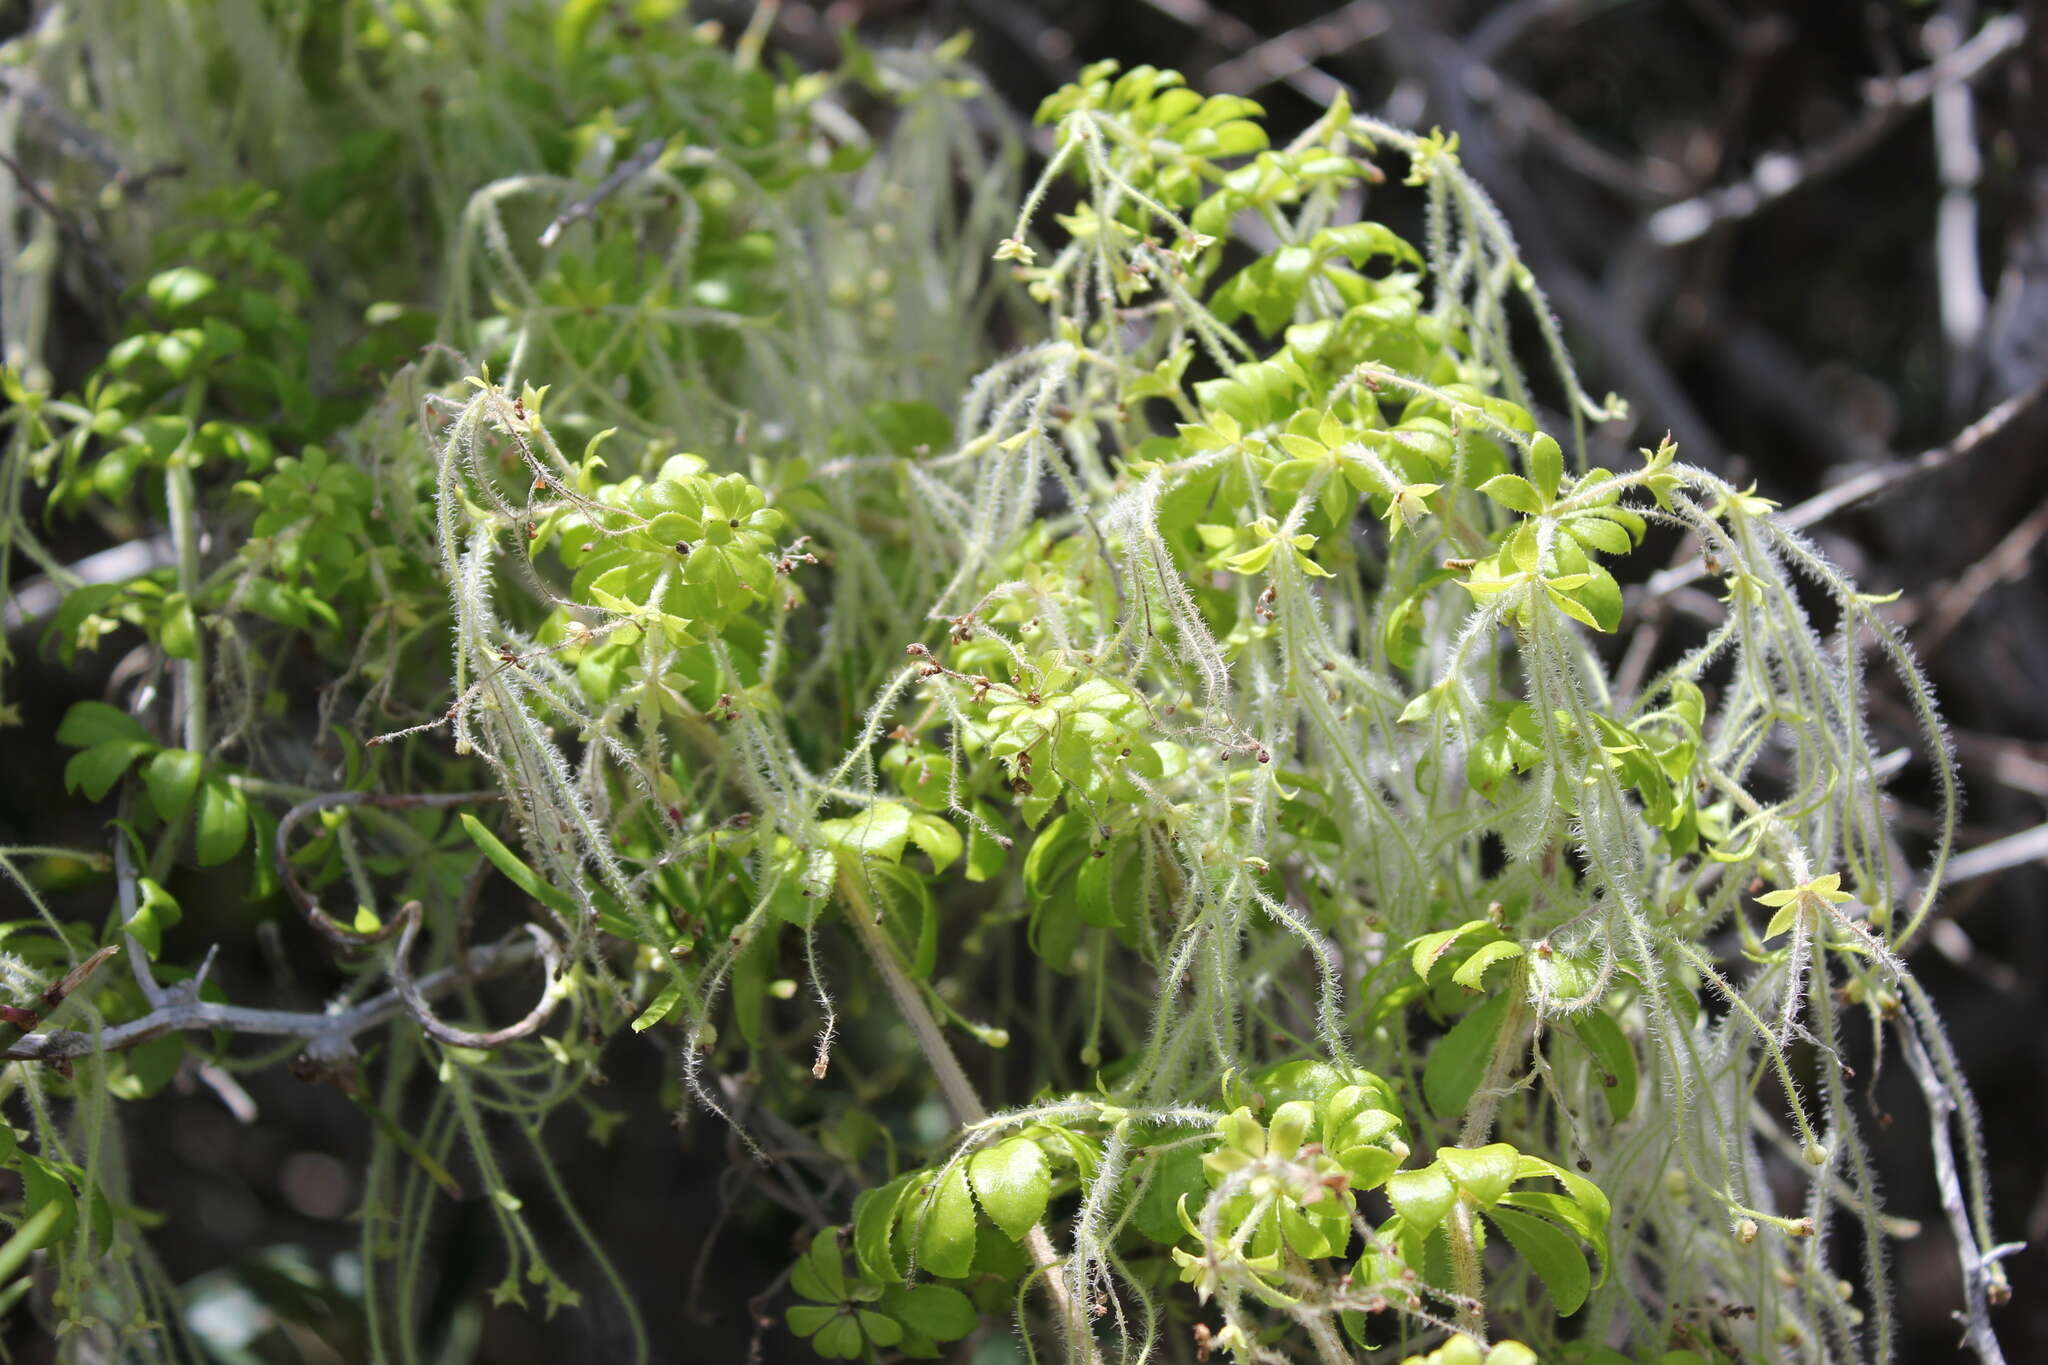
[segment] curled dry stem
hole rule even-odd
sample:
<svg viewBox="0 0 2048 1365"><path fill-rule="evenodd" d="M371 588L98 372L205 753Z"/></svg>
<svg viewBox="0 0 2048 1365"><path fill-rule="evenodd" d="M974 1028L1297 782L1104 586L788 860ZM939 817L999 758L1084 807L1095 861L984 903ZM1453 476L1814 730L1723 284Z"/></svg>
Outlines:
<svg viewBox="0 0 2048 1365"><path fill-rule="evenodd" d="M478 1032L457 1028L440 1020L432 1011L418 981L411 975L410 958L423 912L419 902L408 901L393 922L398 928L398 938L388 970L396 992L406 1009L427 1035L447 1045L475 1050L492 1050L531 1036L544 1026L563 996L563 955L559 943L540 926L530 922L523 927L532 937L548 977L546 989L531 1010L520 1021L497 1030Z"/></svg>

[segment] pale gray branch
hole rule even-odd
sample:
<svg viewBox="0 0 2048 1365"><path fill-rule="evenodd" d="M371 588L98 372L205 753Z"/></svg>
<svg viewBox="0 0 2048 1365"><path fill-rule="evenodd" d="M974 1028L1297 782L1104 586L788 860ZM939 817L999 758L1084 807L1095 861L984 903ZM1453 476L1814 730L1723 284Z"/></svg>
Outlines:
<svg viewBox="0 0 2048 1365"><path fill-rule="evenodd" d="M329 1060L346 1054L351 1038L408 1013L405 1000L396 988L335 1013L292 1012L245 1007L200 1000L188 988L172 987L172 1001L132 1021L90 1031L55 1029L26 1034L0 1053L0 1059L57 1062L95 1053L126 1050L173 1032L222 1030L252 1035L295 1036L307 1039L309 1053ZM536 944L522 939L471 948L458 964L435 971L412 984L421 998L433 998L470 982L502 975L535 959Z"/></svg>
<svg viewBox="0 0 2048 1365"><path fill-rule="evenodd" d="M1913 457L1867 469L1778 514L1778 521L1800 531L1848 508L1890 492L1907 483L1939 471L1966 457L2048 393L2048 376L2044 376L2029 387L1999 403L1949 441ZM1659 571L1646 585L1647 597L1660 598L1704 576L1704 568L1696 561Z"/></svg>
<svg viewBox="0 0 2048 1365"><path fill-rule="evenodd" d="M1786 511L1781 519L1795 528L1804 529L1839 511L1892 490L1904 483L1937 472L1966 456L2005 427L2048 392L2048 376L2044 376L2028 388L1999 403L1944 444L1906 460L1867 470L1826 490Z"/></svg>
<svg viewBox="0 0 2048 1365"><path fill-rule="evenodd" d="M272 852L283 889L300 909L309 925L331 943L346 947L361 947L381 942L400 930L400 919L394 919L372 930L359 930L339 922L325 912L310 891L301 884L290 861L289 837L302 819L323 810L352 805L367 805L383 809L435 808L500 800L498 792L419 794L382 794L354 791L321 794L295 804L277 823Z"/></svg>
<svg viewBox="0 0 2048 1365"><path fill-rule="evenodd" d="M1392 18L1382 0L1354 0L1333 12L1280 34L1212 68L1203 83L1219 91L1249 93L1308 71L1320 60L1382 35L1391 26Z"/></svg>
<svg viewBox="0 0 2048 1365"><path fill-rule="evenodd" d="M168 533L148 538L126 541L64 567L63 577L39 575L23 582L0 608L0 623L9 634L55 613L70 590L83 585L127 581L173 563L176 556Z"/></svg>
<svg viewBox="0 0 2048 1365"><path fill-rule="evenodd" d="M2019 46L2026 33L2026 21L2018 15L2004 15L1987 22L1972 38L1928 66L1897 78L1873 83L1863 113L1835 136L1800 153L1771 152L1760 158L1748 177L1660 210L1645 223L1650 240L1670 248L1695 241L1723 222L1750 216L1804 185L1841 170L1864 154L1909 112L1949 86L1972 79Z"/></svg>
<svg viewBox="0 0 2048 1365"><path fill-rule="evenodd" d="M551 247L568 227L592 215L599 206L656 163L669 143L664 136L646 142L629 158L615 169L591 191L564 209L539 236L538 243L543 248Z"/></svg>
<svg viewBox="0 0 2048 1365"><path fill-rule="evenodd" d="M488 1051L530 1036L543 1027L561 999L561 950L553 938L537 924L529 923L524 926L545 966L547 981L540 999L522 1020L501 1029L483 1032L464 1030L444 1023L429 1009L423 982L416 981L411 974L410 956L422 915L420 903L412 900L401 909L402 926L389 968L395 991L414 1020L431 1037L446 1045Z"/></svg>
<svg viewBox="0 0 2048 1365"><path fill-rule="evenodd" d="M1933 95L1932 114L1938 173L1943 189L1937 213L1935 248L1941 319L1949 353L1948 389L1951 412L1961 412L1971 396L1979 370L1978 347L1988 310L1978 246L1979 218L1975 193L1983 163L1977 140L1973 94L1967 81L1954 81ZM1951 0L1945 11L1929 21L1924 30L1929 56L1939 60L1954 51L1964 32L1972 5L1966 0Z"/></svg>
<svg viewBox="0 0 2048 1365"><path fill-rule="evenodd" d="M1952 885L1995 874L2048 858L2048 823L1970 849L1956 856L1949 865L1944 881Z"/></svg>
<svg viewBox="0 0 2048 1365"><path fill-rule="evenodd" d="M1985 1365L2004 1365L2003 1354L1990 1320L1988 1299L1995 1261L2020 1249L2016 1244L1979 1249L1950 1139L1950 1120L1956 1110L1956 1102L1927 1053L1916 1025L1903 1013L1897 1020L1908 1066L1917 1079L1930 1112L1933 1156L1942 1205L1956 1243L1965 1278L1963 1314L1969 1344Z"/></svg>
<svg viewBox="0 0 2048 1365"><path fill-rule="evenodd" d="M1264 44L1264 36L1235 16L1212 5L1206 0L1142 0L1151 8L1205 35L1222 47L1233 50L1252 50ZM1313 64L1305 64L1272 78L1275 82L1286 85L1314 103L1328 107L1346 89L1345 84Z"/></svg>

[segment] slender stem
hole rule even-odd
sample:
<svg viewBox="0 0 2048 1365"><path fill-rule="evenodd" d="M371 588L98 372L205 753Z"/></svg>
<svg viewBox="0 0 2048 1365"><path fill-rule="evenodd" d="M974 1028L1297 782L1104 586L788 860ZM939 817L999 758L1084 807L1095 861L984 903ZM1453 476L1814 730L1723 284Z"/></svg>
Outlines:
<svg viewBox="0 0 2048 1365"><path fill-rule="evenodd" d="M1514 970L1506 985L1510 1002L1495 1036L1492 1053L1486 1070L1474 1094L1459 1135L1459 1147L1481 1146L1490 1133L1505 1089L1508 1074L1519 1060L1521 1049L1519 1045L1529 1012L1522 970Z"/></svg>
<svg viewBox="0 0 2048 1365"><path fill-rule="evenodd" d="M178 587L196 621L199 586L199 534L195 509L195 493L191 468L182 450L170 459L166 473L166 501L176 555ZM204 756L207 724L207 702L204 634L194 626L192 659L181 661L183 688L183 748Z"/></svg>
<svg viewBox="0 0 2048 1365"><path fill-rule="evenodd" d="M989 1113L943 1033L940 1025L903 965L897 949L880 923L873 903L849 862L841 860L837 884L846 907L845 918L870 959L938 1081L940 1090L959 1127L970 1127L986 1121ZM1069 1360L1093 1363L1098 1359L1091 1332L1059 1271L1060 1259L1042 1223L1029 1231L1023 1245L1053 1299L1067 1342Z"/></svg>
<svg viewBox="0 0 2048 1365"><path fill-rule="evenodd" d="M1481 1345L1485 1343L1485 1309L1483 1299L1483 1268L1474 1228L1476 1215L1470 1199L1461 1192L1453 1204L1451 1215L1445 1226L1455 1289L1459 1300L1458 1327Z"/></svg>
<svg viewBox="0 0 2048 1365"><path fill-rule="evenodd" d="M1508 1076L1521 1054L1520 1043L1529 1011L1522 970L1514 970L1506 986L1510 1002L1495 1037L1489 1063L1469 1107L1459 1137L1459 1147L1480 1146L1490 1134ZM1477 1211L1461 1192L1446 1227L1456 1291L1460 1297L1459 1326L1480 1342L1485 1341L1485 1312L1483 1298L1483 1266L1474 1227Z"/></svg>
<svg viewBox="0 0 2048 1365"><path fill-rule="evenodd" d="M1312 1312L1297 1318L1316 1351L1319 1365L1354 1365L1355 1359L1343 1345L1340 1336L1332 1324L1331 1316L1322 1312Z"/></svg>
<svg viewBox="0 0 2048 1365"><path fill-rule="evenodd" d="M838 884L848 909L845 918L880 975L903 1020L909 1025L921 1052L937 1078L941 1093L959 1126L971 1126L985 1120L989 1113L942 1033L941 1027L903 966L898 953L878 919L873 903L848 864L841 862Z"/></svg>

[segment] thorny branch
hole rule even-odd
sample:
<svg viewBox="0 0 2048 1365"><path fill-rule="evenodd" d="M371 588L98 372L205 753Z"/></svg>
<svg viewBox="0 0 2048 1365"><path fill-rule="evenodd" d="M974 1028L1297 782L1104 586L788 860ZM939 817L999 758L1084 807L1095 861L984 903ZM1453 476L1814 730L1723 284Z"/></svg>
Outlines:
<svg viewBox="0 0 2048 1365"><path fill-rule="evenodd" d="M400 795L338 791L300 802L279 823L273 851L283 885L318 933L342 946L364 947L396 935L398 940L388 969L394 989L344 1010L322 1013L281 1011L228 1005L199 999L213 953L191 979L168 987L158 983L130 939L138 984L152 1007L143 1017L101 1029L29 1032L120 948L108 946L84 961L42 996L39 1010L0 1006L0 1031L25 1031L0 1053L0 1059L60 1062L92 1053L124 1051L173 1032L225 1030L245 1034L304 1037L308 1056L319 1063L345 1059L355 1035L407 1014L432 1038L451 1046L487 1051L529 1037L543 1027L561 1000L562 952L557 942L538 925L526 924L531 943L514 938L464 951L456 964L416 979L409 964L423 910L418 901L408 901L392 919L375 931L356 931L330 918L298 881L288 859L289 835L301 820L318 811L357 803L388 809L437 807L497 799L495 793ZM427 1002L458 987L509 972L538 956L546 968L547 984L537 1004L517 1023L493 1031L469 1031L447 1024L434 1014ZM115 854L124 894L133 894L124 847L117 843Z"/></svg>
<svg viewBox="0 0 2048 1365"><path fill-rule="evenodd" d="M502 1029L481 1032L465 1030L446 1024L431 1012L421 983L411 975L410 958L422 914L420 903L412 900L403 907L396 921L402 926L388 970L397 995L424 1032L446 1045L486 1051L529 1037L542 1028L561 1000L562 949L540 925L529 923L525 925L544 964L549 982L537 1004L519 1021Z"/></svg>
<svg viewBox="0 0 2048 1365"><path fill-rule="evenodd" d="M2004 1357L1990 1320L1989 1308L1994 1300L2002 1302L1994 1274L1998 1260L2023 1248L2017 1243L1984 1248L1978 1247L1950 1136L1950 1123L1957 1107L1927 1052L1911 1018L1901 1013L1898 1022L1908 1067L1914 1074L1930 1109L1934 1161L1942 1205L1956 1242L1965 1277L1964 1318L1969 1344L1985 1365L2003 1365Z"/></svg>
<svg viewBox="0 0 2048 1365"><path fill-rule="evenodd" d="M27 1034L0 1052L0 1059L57 1062L95 1053L126 1050L173 1032L225 1030L245 1034L306 1038L308 1055L318 1061L339 1061L348 1055L353 1037L408 1013L405 997L396 988L335 1013L292 1012L236 1006L198 999L196 987L202 976L166 989L170 1001L135 1020L91 1031L57 1029ZM421 1001L439 996L463 985L506 974L535 958L536 945L515 939L471 949L461 961L410 983Z"/></svg>

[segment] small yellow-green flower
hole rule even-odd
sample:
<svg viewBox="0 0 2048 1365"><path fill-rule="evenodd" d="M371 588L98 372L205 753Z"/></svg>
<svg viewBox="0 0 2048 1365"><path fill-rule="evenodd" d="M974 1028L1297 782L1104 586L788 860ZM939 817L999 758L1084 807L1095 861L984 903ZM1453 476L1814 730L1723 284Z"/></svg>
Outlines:
<svg viewBox="0 0 2048 1365"><path fill-rule="evenodd" d="M1804 911L1811 910L1817 915L1825 914L1827 905L1848 902L1854 897L1840 889L1841 876L1835 872L1810 879L1793 888L1774 891L1758 897L1757 902L1776 911L1764 933L1765 940L1776 937L1790 928Z"/></svg>

